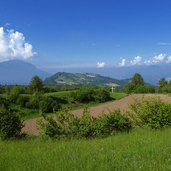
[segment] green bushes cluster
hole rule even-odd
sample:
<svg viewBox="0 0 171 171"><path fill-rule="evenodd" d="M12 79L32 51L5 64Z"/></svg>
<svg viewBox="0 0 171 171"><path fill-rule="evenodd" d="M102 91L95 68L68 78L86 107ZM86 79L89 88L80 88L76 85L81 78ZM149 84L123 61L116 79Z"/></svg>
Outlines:
<svg viewBox="0 0 171 171"><path fill-rule="evenodd" d="M80 117L75 116L66 110L62 112L58 113L57 113L55 117L44 117L44 119L39 121L40 128L45 135L51 138L73 137L80 138L89 138L101 136L105 136L117 133L118 132L128 131L132 129L132 124L130 120L126 117L122 115L121 114L120 110L115 110L117 111L110 112L110 114L97 117L95 117L91 116L88 110L84 111L82 116Z"/></svg>
<svg viewBox="0 0 171 171"><path fill-rule="evenodd" d="M166 127L171 126L171 104L162 101L158 98L153 98L151 99L139 101L138 100L134 102L131 106L132 117L133 116L137 116L135 117L138 121L138 125L142 126L143 125L147 125L154 129Z"/></svg>
<svg viewBox="0 0 171 171"><path fill-rule="evenodd" d="M98 102L105 102L111 100L110 94L109 91L106 90L101 88L84 88L86 89L81 89L71 93L71 97L73 101L74 102L83 103Z"/></svg>
<svg viewBox="0 0 171 171"><path fill-rule="evenodd" d="M5 108L7 107L1 105L0 108L0 138L3 139L15 138L20 136L21 134L21 130L23 126L22 121L21 121L19 116L13 111L9 108Z"/></svg>

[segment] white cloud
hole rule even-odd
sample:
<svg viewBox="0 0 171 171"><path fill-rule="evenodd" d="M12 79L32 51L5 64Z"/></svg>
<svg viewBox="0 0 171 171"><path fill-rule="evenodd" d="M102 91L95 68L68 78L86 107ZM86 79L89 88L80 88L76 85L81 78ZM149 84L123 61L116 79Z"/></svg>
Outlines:
<svg viewBox="0 0 171 171"><path fill-rule="evenodd" d="M97 68L103 68L105 66L105 62L98 62L97 64Z"/></svg>
<svg viewBox="0 0 171 171"><path fill-rule="evenodd" d="M171 63L171 56L166 56L168 55L162 53L160 54L155 56L151 58L143 60L144 59L140 56L137 56L130 60L125 61L127 60L125 59L121 59L121 62L119 62L118 66L122 67L125 66L140 65L151 65L158 64Z"/></svg>
<svg viewBox="0 0 171 171"><path fill-rule="evenodd" d="M134 59L130 61L130 64L133 65L140 65L142 61L142 57L138 56L134 57Z"/></svg>
<svg viewBox="0 0 171 171"><path fill-rule="evenodd" d="M171 56L168 56L166 62L167 63L171 63Z"/></svg>
<svg viewBox="0 0 171 171"><path fill-rule="evenodd" d="M152 63L157 63L165 61L166 57L166 55L161 53L161 54L158 55L153 57L152 59Z"/></svg>
<svg viewBox="0 0 171 171"><path fill-rule="evenodd" d="M126 66L126 59L122 58L121 61L120 63L119 61L119 66L122 67Z"/></svg>
<svg viewBox="0 0 171 171"><path fill-rule="evenodd" d="M3 27L0 27L0 59L1 63L3 61L15 59L27 59L35 55L37 53L33 52L33 48L32 45L26 42L23 33L17 32L19 31L9 30L5 31Z"/></svg>

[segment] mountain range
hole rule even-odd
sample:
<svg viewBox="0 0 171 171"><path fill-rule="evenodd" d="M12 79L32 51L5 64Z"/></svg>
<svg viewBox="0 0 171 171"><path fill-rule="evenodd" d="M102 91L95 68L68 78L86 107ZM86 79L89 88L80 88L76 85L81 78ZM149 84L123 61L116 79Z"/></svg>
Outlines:
<svg viewBox="0 0 171 171"><path fill-rule="evenodd" d="M72 69L63 69L64 72L59 72L58 67L56 70L56 74L53 75L46 72L27 62L18 60L10 60L12 61L1 62L0 65L0 84L17 84L26 85L29 83L33 76L38 75L41 79L46 81L45 82L46 84L55 85L61 85L66 84L71 85L75 84L77 85L81 83L82 84L87 84L92 85L101 84L101 85L113 83L112 84L122 85L126 82L132 77L134 73L140 73L143 77L146 83L151 83L149 84L157 85L159 79L164 77L165 78L169 80L171 79L171 67L169 64L161 65L148 65L120 67L114 67L94 68L90 68ZM90 73L87 73L87 69L88 71Z"/></svg>

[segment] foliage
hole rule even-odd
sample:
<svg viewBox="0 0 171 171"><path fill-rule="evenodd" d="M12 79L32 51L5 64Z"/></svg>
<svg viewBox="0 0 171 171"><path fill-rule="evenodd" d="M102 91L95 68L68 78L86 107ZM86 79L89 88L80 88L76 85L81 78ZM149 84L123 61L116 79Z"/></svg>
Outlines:
<svg viewBox="0 0 171 171"><path fill-rule="evenodd" d="M39 104L43 97L41 93L36 92L36 93L33 94L29 100L26 105L27 108L34 109L39 109Z"/></svg>
<svg viewBox="0 0 171 171"><path fill-rule="evenodd" d="M167 103L166 103L162 101L158 98L153 98L151 99L139 101L138 100L134 102L131 106L131 112L133 112L139 119L139 125L147 125L153 128L158 129L156 128L161 128L169 126L170 128L171 124L171 104Z"/></svg>
<svg viewBox="0 0 171 171"><path fill-rule="evenodd" d="M140 85L142 86L137 86L134 90L133 92L136 93L155 93L155 88L153 86L149 85Z"/></svg>
<svg viewBox="0 0 171 171"><path fill-rule="evenodd" d="M74 102L81 103L97 102L105 102L111 100L110 94L109 91L106 90L101 88L84 88L86 89L81 89L71 93L71 98L72 98Z"/></svg>
<svg viewBox="0 0 171 171"><path fill-rule="evenodd" d="M171 93L171 81L168 81L164 78L163 78L159 80L158 87L158 92L161 93Z"/></svg>
<svg viewBox="0 0 171 171"><path fill-rule="evenodd" d="M131 81L131 82L128 83L125 87L125 92L129 94L132 93L153 93L155 92L155 88L153 86L149 85L145 85L144 82L143 78L140 74L136 73L136 75L135 73Z"/></svg>
<svg viewBox="0 0 171 171"><path fill-rule="evenodd" d="M139 86L144 85L144 80L142 76L138 73L135 73L132 79L132 84L135 86Z"/></svg>
<svg viewBox="0 0 171 171"><path fill-rule="evenodd" d="M38 76L34 76L31 81L29 85L31 91L34 92L42 92L43 90L43 82Z"/></svg>
<svg viewBox="0 0 171 171"><path fill-rule="evenodd" d="M20 135L22 126L23 126L21 121L18 115L11 110L9 109L4 108L6 107L1 107L0 110L0 136L2 139L6 139L18 137Z"/></svg>
<svg viewBox="0 0 171 171"><path fill-rule="evenodd" d="M14 103L15 103L17 99L20 95L22 92L22 88L19 86L13 86L11 89L8 97L11 102Z"/></svg>
<svg viewBox="0 0 171 171"><path fill-rule="evenodd" d="M53 98L44 96L40 102L39 103L39 108L42 114L43 113L51 113L55 111L58 111L60 108L60 103L58 103L58 100Z"/></svg>
<svg viewBox="0 0 171 171"><path fill-rule="evenodd" d="M105 136L116 133L117 132L129 131L132 127L131 121L126 117L122 115L121 114L120 110L118 110L114 111L107 115L96 117L91 116L88 110L86 109L85 109L82 116L80 117L75 116L67 110L65 110L62 112L57 113L56 116L52 116L50 117L44 116L45 121L44 119L39 122L40 128L45 135L52 138L70 137L83 138L88 138L100 136Z"/></svg>
<svg viewBox="0 0 171 171"><path fill-rule="evenodd" d="M16 104L21 106L22 107L26 107L26 106L30 99L30 97L22 95L18 96L18 98L16 100Z"/></svg>

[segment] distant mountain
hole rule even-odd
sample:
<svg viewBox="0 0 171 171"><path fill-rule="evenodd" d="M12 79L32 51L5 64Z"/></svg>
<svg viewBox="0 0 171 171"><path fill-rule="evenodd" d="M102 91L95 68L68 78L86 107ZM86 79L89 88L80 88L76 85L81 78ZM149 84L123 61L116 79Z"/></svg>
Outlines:
<svg viewBox="0 0 171 171"><path fill-rule="evenodd" d="M100 74L86 73L73 73L59 72L45 79L44 83L48 85L91 85L112 86L121 86L125 85L129 81L128 79L124 80L119 80L104 76L98 75Z"/></svg>
<svg viewBox="0 0 171 171"><path fill-rule="evenodd" d="M29 63L23 61L17 60L13 60L11 61L1 62L0 65L0 84L18 84L25 85L29 83L33 76L37 75L41 78L44 79L49 76L49 74L37 68L33 65Z"/></svg>
<svg viewBox="0 0 171 171"><path fill-rule="evenodd" d="M88 68L88 70L89 72L98 74L109 77L114 78L120 80L130 78L136 73L140 73L143 77L145 81L145 82L149 83L153 85L157 85L159 79L163 77L170 80L171 78L171 64L167 64L159 65L155 64L157 65L143 65L133 66L117 67L113 67L95 68ZM82 72L87 72L87 68L83 68L79 69L80 68L75 68L73 69L63 69L64 72L69 72L74 73L79 72L84 73Z"/></svg>

